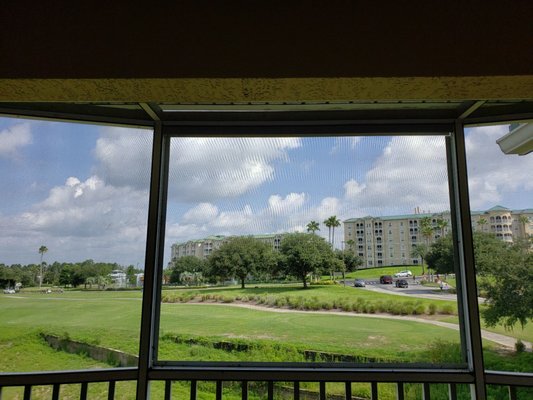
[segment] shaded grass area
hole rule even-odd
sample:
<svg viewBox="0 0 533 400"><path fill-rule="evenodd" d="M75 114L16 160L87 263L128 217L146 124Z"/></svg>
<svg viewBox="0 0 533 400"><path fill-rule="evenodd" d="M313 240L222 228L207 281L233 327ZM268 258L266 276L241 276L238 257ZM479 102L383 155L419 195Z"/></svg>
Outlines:
<svg viewBox="0 0 533 400"><path fill-rule="evenodd" d="M299 286L290 285L274 286L259 286L242 289L237 287L227 288L185 289L163 292L162 301L167 303L208 302L219 302L224 303L243 302L281 308L287 308L299 310L337 310L361 313L388 313L396 315L447 314L457 314L457 305L455 301L422 299L370 291L364 289L332 285L322 286L318 285L303 289Z"/></svg>

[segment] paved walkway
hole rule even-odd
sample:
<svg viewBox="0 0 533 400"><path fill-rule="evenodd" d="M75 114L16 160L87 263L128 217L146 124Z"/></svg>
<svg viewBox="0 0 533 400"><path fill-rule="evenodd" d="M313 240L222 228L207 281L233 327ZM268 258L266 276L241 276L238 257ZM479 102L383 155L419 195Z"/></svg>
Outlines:
<svg viewBox="0 0 533 400"><path fill-rule="evenodd" d="M387 314L369 314L348 312L336 311L305 311L283 308L268 307L243 303L205 303L184 303L191 305L213 305L239 307L270 312L285 313L299 313L308 314L337 315L351 317L359 317L385 319L400 320L405 321L405 320L422 323L430 324L459 331L459 325L451 323L430 319L411 316L399 316ZM484 330L481 330L482 337L499 345L507 349L514 349L516 338ZM522 341L526 346L527 351L531 351L532 343L527 341ZM170 303L173 304L185 304L183 303Z"/></svg>

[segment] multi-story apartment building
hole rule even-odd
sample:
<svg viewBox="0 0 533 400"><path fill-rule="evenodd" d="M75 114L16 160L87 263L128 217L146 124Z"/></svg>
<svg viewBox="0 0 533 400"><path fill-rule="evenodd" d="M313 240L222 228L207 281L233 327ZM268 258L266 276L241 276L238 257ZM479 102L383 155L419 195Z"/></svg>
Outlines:
<svg viewBox="0 0 533 400"><path fill-rule="evenodd" d="M513 210L500 206L496 206L486 211L472 211L471 214L472 225L474 230L493 233L502 240L510 242L516 239L526 238L533 235L533 209Z"/></svg>
<svg viewBox="0 0 533 400"><path fill-rule="evenodd" d="M224 243L234 236L213 235L202 239L191 240L181 243L176 243L171 246L171 260L175 260L185 256L194 256L200 258L207 258L212 252L220 247ZM270 244L275 251L279 250L283 234L263 234L259 235L249 235L252 237L263 242Z"/></svg>
<svg viewBox="0 0 533 400"><path fill-rule="evenodd" d="M413 247L421 243L429 243L451 231L450 211L438 213L419 213L402 215L377 217L369 216L344 220L344 243L358 255L364 259L365 266L372 267L391 265L405 265L420 264L421 258L411 256ZM477 231L491 232L501 239L507 241L511 241L515 238L522 238L529 237L533 232L533 209L513 210L500 206L496 206L486 211L471 211L471 220L473 229ZM422 218L429 218L434 229L431 236L424 236L421 227Z"/></svg>

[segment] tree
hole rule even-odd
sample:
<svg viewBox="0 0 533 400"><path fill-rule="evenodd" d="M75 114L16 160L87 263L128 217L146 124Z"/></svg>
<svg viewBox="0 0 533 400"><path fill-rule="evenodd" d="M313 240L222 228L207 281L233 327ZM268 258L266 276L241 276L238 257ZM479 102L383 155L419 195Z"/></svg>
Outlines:
<svg viewBox="0 0 533 400"><path fill-rule="evenodd" d="M438 218L436 221L436 226L435 228L439 230L440 237L444 236L444 231L447 226L448 226L448 222L442 218Z"/></svg>
<svg viewBox="0 0 533 400"><path fill-rule="evenodd" d="M533 287L531 283L533 279L533 254L530 250L531 243L528 239L526 246L521 241L511 245L496 239L500 243L496 251L496 257L486 257L486 264L482 266L481 273L486 279L480 280L480 288L484 292L486 308L482 312L488 326L494 326L501 322L506 329L511 329L518 321L523 329L529 320L533 319Z"/></svg>
<svg viewBox="0 0 533 400"><path fill-rule="evenodd" d="M480 226L481 232L484 232L484 227L487 223L487 220L484 218L480 218L477 222L478 225Z"/></svg>
<svg viewBox="0 0 533 400"><path fill-rule="evenodd" d="M357 270L357 267L364 264L364 260L360 257L355 255L356 254L348 249L344 250L335 250L335 255L338 259L342 261L343 265L341 271L343 274L343 280L345 280L345 272L349 272Z"/></svg>
<svg viewBox="0 0 533 400"><path fill-rule="evenodd" d="M341 224L340 220L334 215L324 221L324 223L329 229L329 241L332 248L334 247L334 236L335 228L340 226Z"/></svg>
<svg viewBox="0 0 533 400"><path fill-rule="evenodd" d="M282 265L286 273L298 277L303 283L303 287L307 289L307 277L311 274L317 273L327 267L328 264L335 256L330 246L324 239L316 235L303 233L293 233L287 235L282 239L281 246L281 253L283 257Z"/></svg>
<svg viewBox="0 0 533 400"><path fill-rule="evenodd" d="M197 257L193 256L185 256L179 258L175 260L171 269L170 279L170 283L177 284L183 284L183 274L187 274L188 277L193 279L187 279L187 281L198 281L200 276L205 272L206 261Z"/></svg>
<svg viewBox="0 0 533 400"><path fill-rule="evenodd" d="M346 245L347 245L349 250L354 252L355 254L355 241L352 239L348 239L350 240L346 241Z"/></svg>
<svg viewBox="0 0 533 400"><path fill-rule="evenodd" d="M478 284L486 300L482 314L488 326L493 326L501 322L505 328L511 329L519 321L523 328L528 321L533 318L533 269L533 254L530 250L531 241L527 240L525 244L521 241L511 244L499 240L493 233L474 232L473 237L475 264ZM453 270L454 260L453 248L451 235L449 234L433 243L427 256L428 264L439 271L444 272Z"/></svg>
<svg viewBox="0 0 533 400"><path fill-rule="evenodd" d="M39 284L39 288L41 288L43 279L43 258L44 254L48 251L48 249L45 245L41 245L38 251L39 252L41 256L40 265L40 271Z"/></svg>
<svg viewBox="0 0 533 400"><path fill-rule="evenodd" d="M428 267L436 271L436 273L441 274L453 273L455 271L454 264L454 254L453 243L451 234L449 234L440 238L435 242L431 246L425 257Z"/></svg>
<svg viewBox="0 0 533 400"><path fill-rule="evenodd" d="M315 231L320 230L319 225L319 223L313 220L307 224L307 231L310 232L315 233Z"/></svg>
<svg viewBox="0 0 533 400"><path fill-rule="evenodd" d="M429 247L430 242L434 232L433 225L430 217L422 217L420 221L420 229L421 233L425 240L427 246Z"/></svg>
<svg viewBox="0 0 533 400"><path fill-rule="evenodd" d="M426 274L425 273L424 268L424 262L426 259L429 250L429 246L427 244L423 243L419 243L414 246L413 247L411 251L411 257L416 258L420 257L421 259L422 271L422 275Z"/></svg>
<svg viewBox="0 0 533 400"><path fill-rule="evenodd" d="M528 236L527 235L526 232L526 225L530 222L528 217L525 215L520 215L518 219L522 227L522 232L524 237Z"/></svg>
<svg viewBox="0 0 533 400"><path fill-rule="evenodd" d="M220 277L222 280L234 277L239 279L241 283L241 287L245 289L245 281L247 277L251 275L256 276L274 267L276 259L271 246L252 237L235 237L226 242L218 249L211 254L208 260L212 276Z"/></svg>

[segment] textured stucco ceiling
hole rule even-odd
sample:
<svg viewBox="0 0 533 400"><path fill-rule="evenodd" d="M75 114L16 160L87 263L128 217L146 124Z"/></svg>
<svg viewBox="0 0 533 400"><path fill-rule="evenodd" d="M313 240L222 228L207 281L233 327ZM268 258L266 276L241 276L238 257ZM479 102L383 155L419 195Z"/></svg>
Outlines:
<svg viewBox="0 0 533 400"><path fill-rule="evenodd" d="M310 102L325 101L420 100L462 100L529 99L533 98L533 75L519 76L451 77L371 78L298 78L276 79L123 79L0 79L0 102L23 102L27 101L52 102L160 102L185 103L275 102L292 101Z"/></svg>

